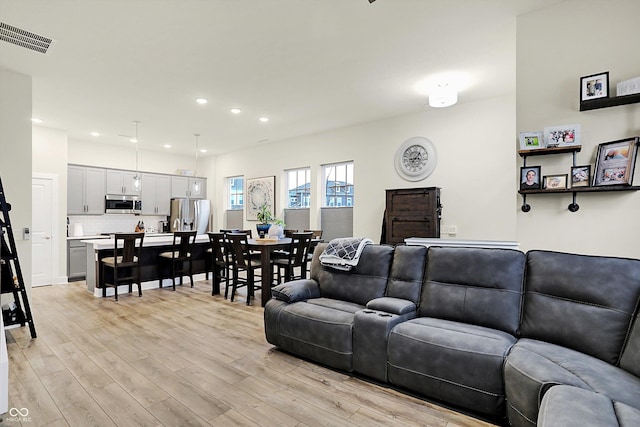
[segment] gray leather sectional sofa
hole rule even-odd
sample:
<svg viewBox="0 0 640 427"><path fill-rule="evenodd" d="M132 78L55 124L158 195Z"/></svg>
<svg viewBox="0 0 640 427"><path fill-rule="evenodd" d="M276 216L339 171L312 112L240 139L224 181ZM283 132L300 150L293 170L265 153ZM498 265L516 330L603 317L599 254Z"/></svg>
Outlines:
<svg viewBox="0 0 640 427"><path fill-rule="evenodd" d="M357 266L351 273L323 267L319 261L322 245L316 249L309 278L276 286L264 312L266 339L276 347L330 367L366 376L402 389L515 426L640 426L640 322L637 317L640 295L640 260L538 251L523 252L505 249L494 249L367 245Z"/></svg>

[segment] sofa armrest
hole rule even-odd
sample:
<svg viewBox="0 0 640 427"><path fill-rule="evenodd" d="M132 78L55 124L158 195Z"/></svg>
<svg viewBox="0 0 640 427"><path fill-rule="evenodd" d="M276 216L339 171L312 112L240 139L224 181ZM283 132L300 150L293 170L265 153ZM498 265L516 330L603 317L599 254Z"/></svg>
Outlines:
<svg viewBox="0 0 640 427"><path fill-rule="evenodd" d="M302 279L281 284L272 288L271 291L273 297L284 302L291 303L320 297L320 291L318 283L314 280L310 279Z"/></svg>
<svg viewBox="0 0 640 427"><path fill-rule="evenodd" d="M369 309L387 312L388 313L400 315L404 315L416 312L417 308L415 303L409 300L390 297L383 297L374 299L368 302L366 306Z"/></svg>

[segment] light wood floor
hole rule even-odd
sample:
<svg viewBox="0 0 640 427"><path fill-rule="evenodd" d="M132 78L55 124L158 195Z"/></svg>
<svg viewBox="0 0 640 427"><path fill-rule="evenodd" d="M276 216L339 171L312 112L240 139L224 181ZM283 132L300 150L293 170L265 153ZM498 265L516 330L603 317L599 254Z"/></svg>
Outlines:
<svg viewBox="0 0 640 427"><path fill-rule="evenodd" d="M199 281L193 288L182 286L174 292L167 288L144 291L142 298L125 294L119 300L96 298L85 290L84 282L33 288L31 301L38 338L31 340L28 327L7 330L9 362L9 408L28 408L28 416L23 419L6 414L0 425L11 426L167 426L236 425L259 426L390 426L490 426L483 422L373 383L301 360L276 349L265 341L263 329L263 310L259 304L259 293L253 306L246 306L243 295L232 303L219 296L211 297L209 282Z"/></svg>

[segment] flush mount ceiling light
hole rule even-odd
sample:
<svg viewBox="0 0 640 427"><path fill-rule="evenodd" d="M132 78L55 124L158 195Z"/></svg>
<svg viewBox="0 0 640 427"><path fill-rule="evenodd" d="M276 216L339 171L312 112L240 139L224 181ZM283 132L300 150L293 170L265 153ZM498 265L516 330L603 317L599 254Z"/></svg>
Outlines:
<svg viewBox="0 0 640 427"><path fill-rule="evenodd" d="M204 98L196 98L197 99L195 101L199 104L203 105L208 103L208 100Z"/></svg>
<svg viewBox="0 0 640 427"><path fill-rule="evenodd" d="M429 106L437 108L447 107L453 105L457 102L457 91L453 88L447 83L439 83L434 87L429 95Z"/></svg>

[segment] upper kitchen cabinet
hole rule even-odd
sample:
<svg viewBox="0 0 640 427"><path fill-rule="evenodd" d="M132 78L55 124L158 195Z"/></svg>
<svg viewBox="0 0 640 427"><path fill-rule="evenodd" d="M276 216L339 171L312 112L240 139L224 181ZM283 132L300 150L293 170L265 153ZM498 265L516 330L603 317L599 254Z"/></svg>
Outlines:
<svg viewBox="0 0 640 427"><path fill-rule="evenodd" d="M171 198L183 198L187 197L197 199L202 199L206 197L206 178L179 176L171 176ZM197 180L199 184L196 189L194 184Z"/></svg>
<svg viewBox="0 0 640 427"><path fill-rule="evenodd" d="M132 171L114 170L106 170L106 194L115 195L138 195L141 190L135 190L134 181L136 173Z"/></svg>
<svg viewBox="0 0 640 427"><path fill-rule="evenodd" d="M155 215L170 216L171 183L171 177L167 175L150 174L146 173L141 175L142 183L142 215Z"/></svg>
<svg viewBox="0 0 640 427"><path fill-rule="evenodd" d="M70 165L69 164L67 182L68 182L67 201L67 214L104 214L105 206L105 169Z"/></svg>

